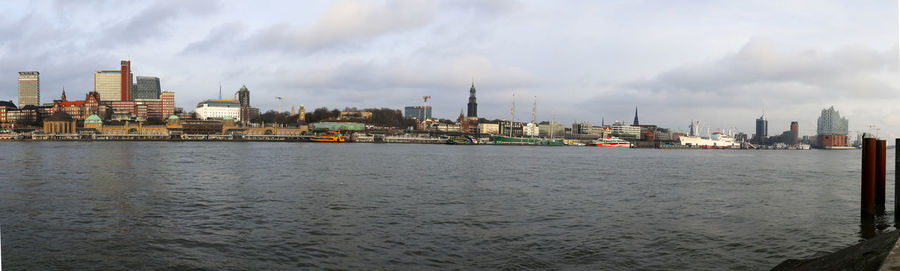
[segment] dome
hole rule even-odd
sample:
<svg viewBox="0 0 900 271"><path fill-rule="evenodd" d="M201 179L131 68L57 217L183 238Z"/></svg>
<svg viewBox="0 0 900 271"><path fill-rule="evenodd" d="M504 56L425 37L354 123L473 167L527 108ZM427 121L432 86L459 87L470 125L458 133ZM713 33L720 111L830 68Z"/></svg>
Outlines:
<svg viewBox="0 0 900 271"><path fill-rule="evenodd" d="M176 120L181 119L176 115L171 115L171 116L167 118L170 120Z"/></svg>
<svg viewBox="0 0 900 271"><path fill-rule="evenodd" d="M242 85L242 87L238 90L241 91L248 91L247 87L245 86L247 85Z"/></svg>
<svg viewBox="0 0 900 271"><path fill-rule="evenodd" d="M102 123L102 119L98 116L93 114L91 115L85 119L84 123L87 124L89 124Z"/></svg>
<svg viewBox="0 0 900 271"><path fill-rule="evenodd" d="M53 113L51 117L47 120L52 121L64 121L66 122L73 121L73 118L68 114L63 111L56 111L58 112Z"/></svg>
<svg viewBox="0 0 900 271"><path fill-rule="evenodd" d="M224 120L233 120L234 118L230 116L227 116L222 119Z"/></svg>

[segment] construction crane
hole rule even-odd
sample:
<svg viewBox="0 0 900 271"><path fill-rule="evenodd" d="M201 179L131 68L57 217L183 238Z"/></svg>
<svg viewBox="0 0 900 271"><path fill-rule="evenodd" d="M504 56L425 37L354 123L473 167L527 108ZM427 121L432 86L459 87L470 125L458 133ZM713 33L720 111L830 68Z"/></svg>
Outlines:
<svg viewBox="0 0 900 271"><path fill-rule="evenodd" d="M424 99L423 106L423 107L421 111L419 111L420 115L418 116L420 117L419 119L424 121L424 119L422 115L426 115L425 117L427 117L426 110L427 106L427 101L433 97L429 96L422 96L423 101Z"/></svg>
<svg viewBox="0 0 900 271"><path fill-rule="evenodd" d="M282 97L276 96L275 98L278 104L278 113L282 113L282 101L285 100L292 100L293 98L286 97Z"/></svg>

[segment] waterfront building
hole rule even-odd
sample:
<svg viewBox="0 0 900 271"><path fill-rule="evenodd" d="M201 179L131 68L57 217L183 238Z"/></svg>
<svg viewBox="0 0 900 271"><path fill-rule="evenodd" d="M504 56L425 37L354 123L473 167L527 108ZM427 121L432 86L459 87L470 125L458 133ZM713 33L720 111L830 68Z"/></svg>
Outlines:
<svg viewBox="0 0 900 271"><path fill-rule="evenodd" d="M136 76L136 83L133 92L133 99L160 99L161 92L160 81L158 77L140 76Z"/></svg>
<svg viewBox="0 0 900 271"><path fill-rule="evenodd" d="M800 143L799 138L799 125L797 121L792 121L791 123L788 137L785 143L791 145L797 145Z"/></svg>
<svg viewBox="0 0 900 271"><path fill-rule="evenodd" d="M478 123L477 125L479 133L483 134L494 135L499 135L500 127L498 123Z"/></svg>
<svg viewBox="0 0 900 271"><path fill-rule="evenodd" d="M756 143L761 144L765 144L767 141L768 136L767 132L768 126L768 122L763 114L760 118L756 119L756 130L755 139Z"/></svg>
<svg viewBox="0 0 900 271"><path fill-rule="evenodd" d="M76 123L74 119L68 114L63 111L56 111L51 117L43 122L43 132L46 134L76 134Z"/></svg>
<svg viewBox="0 0 900 271"><path fill-rule="evenodd" d="M317 123L312 123L313 131L320 132L329 132L352 131L365 131L365 123L345 122L319 122Z"/></svg>
<svg viewBox="0 0 900 271"><path fill-rule="evenodd" d="M198 119L202 120L217 119L223 119L227 117L230 117L239 121L241 117L240 110L241 106L236 100L226 100L210 99L199 103L195 111Z"/></svg>
<svg viewBox="0 0 900 271"><path fill-rule="evenodd" d="M24 72L19 72L18 79L18 87L19 107L24 107L29 105L36 106L40 106L40 77L38 71L26 71Z"/></svg>
<svg viewBox="0 0 900 271"><path fill-rule="evenodd" d="M532 137L532 136L536 137L540 136L540 129L537 123L528 123L523 126L523 135L527 137Z"/></svg>
<svg viewBox="0 0 900 271"><path fill-rule="evenodd" d="M94 91L99 93L101 100L110 102L115 101L121 101L121 70L97 70L94 75Z"/></svg>
<svg viewBox="0 0 900 271"><path fill-rule="evenodd" d="M97 115L93 114L89 116L84 120L83 126L85 130L91 130L97 133L102 133L103 131L103 123L102 119Z"/></svg>
<svg viewBox="0 0 900 271"><path fill-rule="evenodd" d="M0 101L0 129L7 129L8 127L7 111L13 111L17 109L16 105L10 100L11 101Z"/></svg>
<svg viewBox="0 0 900 271"><path fill-rule="evenodd" d="M848 131L849 121L845 118L841 117L838 111L837 112L833 106L827 109L823 109L820 116L817 121L817 126L816 147L824 148L843 147L847 147L849 142Z"/></svg>
<svg viewBox="0 0 900 271"><path fill-rule="evenodd" d="M476 94L476 90L474 86L474 79L470 88L470 94L467 106L467 114L468 118L477 120L477 109Z"/></svg>
<svg viewBox="0 0 900 271"><path fill-rule="evenodd" d="M104 115L108 110L108 106L101 106L99 93L95 92L86 93L85 100L68 101L65 96L64 90L60 100L54 100L52 107L52 112L63 111L70 115L74 119L78 121L84 120L91 115Z"/></svg>
<svg viewBox="0 0 900 271"><path fill-rule="evenodd" d="M641 127L637 126L627 125L621 122L615 122L611 127L611 135L625 139L640 139L641 133Z"/></svg>
<svg viewBox="0 0 900 271"><path fill-rule="evenodd" d="M235 94L235 99L239 104L240 117L239 118L243 124L247 124L250 120L254 118L252 115L253 108L250 105L250 93L246 85L242 85L242 86Z"/></svg>
<svg viewBox="0 0 900 271"><path fill-rule="evenodd" d="M551 137L551 132L553 138L562 138L565 136L566 132L565 126L557 122L553 121L549 122L545 121L539 123L539 135L542 137Z"/></svg>
<svg viewBox="0 0 900 271"><path fill-rule="evenodd" d="M404 117L407 118L417 119L421 120L426 119L432 119L432 106L407 106L404 110Z"/></svg>
<svg viewBox="0 0 900 271"><path fill-rule="evenodd" d="M174 92L168 91L162 91L159 99L137 99L130 101L105 101L100 104L110 106L112 118L116 120L139 120L137 121L147 120L152 118L161 120L175 113L175 101Z"/></svg>

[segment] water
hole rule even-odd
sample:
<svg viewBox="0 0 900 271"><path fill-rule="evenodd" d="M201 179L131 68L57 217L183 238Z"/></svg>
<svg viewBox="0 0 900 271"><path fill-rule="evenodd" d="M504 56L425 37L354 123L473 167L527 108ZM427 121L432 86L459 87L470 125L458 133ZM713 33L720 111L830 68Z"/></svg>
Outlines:
<svg viewBox="0 0 900 271"><path fill-rule="evenodd" d="M329 269L442 269L713 270L766 270L784 260L837 249L860 241L858 151L751 151L606 149L581 147L533 147L367 144L104 142L0 142L0 223L3 263L8 270L163 269L236 270ZM893 205L893 185L888 185L888 207Z"/></svg>

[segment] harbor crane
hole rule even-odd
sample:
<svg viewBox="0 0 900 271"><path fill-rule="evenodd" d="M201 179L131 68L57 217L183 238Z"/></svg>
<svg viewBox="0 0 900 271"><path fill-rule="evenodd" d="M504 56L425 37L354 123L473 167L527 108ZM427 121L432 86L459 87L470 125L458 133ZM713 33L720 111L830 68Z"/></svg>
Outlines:
<svg viewBox="0 0 900 271"><path fill-rule="evenodd" d="M293 98L288 97L284 97L276 96L275 98L278 104L278 113L282 113L282 101L285 100L292 100Z"/></svg>

